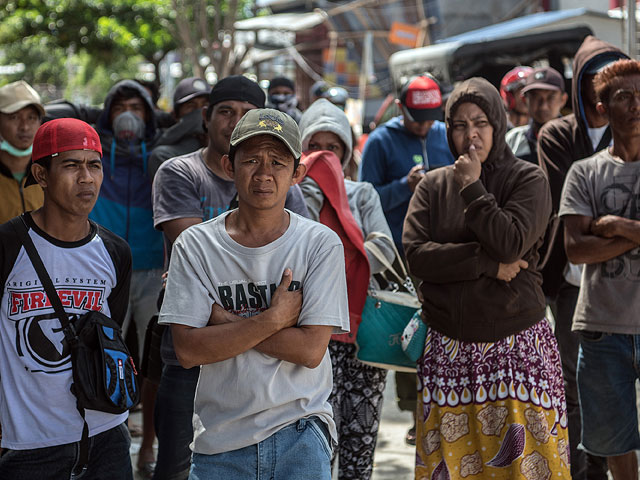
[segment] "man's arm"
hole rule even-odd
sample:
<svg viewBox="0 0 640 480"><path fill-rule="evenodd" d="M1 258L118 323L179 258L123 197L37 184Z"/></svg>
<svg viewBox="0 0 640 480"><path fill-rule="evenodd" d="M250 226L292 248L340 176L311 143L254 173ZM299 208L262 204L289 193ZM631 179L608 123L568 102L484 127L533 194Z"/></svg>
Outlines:
<svg viewBox="0 0 640 480"><path fill-rule="evenodd" d="M161 165L154 178L152 191L154 227L164 232L173 244L181 232L188 227L203 222L203 216L201 196L197 189L193 176L183 163L170 160Z"/></svg>
<svg viewBox="0 0 640 480"><path fill-rule="evenodd" d="M321 325L302 325L285 328L265 339L253 347L258 351L274 358L310 368L316 368L322 360L326 351L334 327ZM223 309L220 305L214 303L209 323L213 325L221 325L235 323L244 319Z"/></svg>
<svg viewBox="0 0 640 480"><path fill-rule="evenodd" d="M592 221L590 226L591 232L595 235L606 238L619 237L625 238L636 244L640 244L640 221L613 215L604 215Z"/></svg>
<svg viewBox="0 0 640 480"><path fill-rule="evenodd" d="M301 325L301 326L286 328L279 331L256 346L255 349L267 355L286 361L307 367L312 369L317 367L321 362L327 350L329 341L334 329L334 326L318 325Z"/></svg>
<svg viewBox="0 0 640 480"><path fill-rule="evenodd" d="M363 153L359 176L361 181L365 181L373 184L380 197L380 201L384 211L386 212L402 204L410 199L412 194L408 182L408 177L404 177L389 182L386 179L386 163L385 159L386 153L380 140L376 137L372 138L370 137L367 142Z"/></svg>
<svg viewBox="0 0 640 480"><path fill-rule="evenodd" d="M270 307L259 314L248 318L236 317L233 322L218 323L210 321L209 325L199 328L178 324L172 324L173 341L177 357L181 365L186 368L223 361L243 353L283 329L296 325L302 302L302 296L301 291L287 291L293 277L290 269L286 269L282 277L282 281L275 291Z"/></svg>
<svg viewBox="0 0 640 480"><path fill-rule="evenodd" d="M178 236L186 229L191 226L201 223L203 219L192 217L188 217L186 218L180 218L164 222L158 225L158 229L162 230L165 234L170 242L174 243Z"/></svg>
<svg viewBox="0 0 640 480"><path fill-rule="evenodd" d="M569 261L575 264L591 264L604 262L625 253L638 246L638 243L622 236L602 236L593 233L605 228L597 225L600 219L594 221L592 217L577 215L565 215L563 219L565 227L565 248ZM640 235L639 228L636 224L633 235ZM595 226L592 230L592 222ZM606 233L611 233L614 229Z"/></svg>

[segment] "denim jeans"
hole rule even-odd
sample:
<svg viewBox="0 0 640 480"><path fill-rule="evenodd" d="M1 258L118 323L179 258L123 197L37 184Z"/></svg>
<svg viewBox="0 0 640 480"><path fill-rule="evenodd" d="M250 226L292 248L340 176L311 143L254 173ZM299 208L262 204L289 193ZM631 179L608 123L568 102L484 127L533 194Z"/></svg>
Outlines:
<svg viewBox="0 0 640 480"><path fill-rule="evenodd" d="M189 446L193 439L193 427L192 423L195 391L199 377L200 367L185 369L179 366L165 365L163 369L156 400L154 415L154 422L158 444L156 466L153 477L154 480L183 480L188 478L191 460L191 451Z"/></svg>
<svg viewBox="0 0 640 480"><path fill-rule="evenodd" d="M206 480L213 479L236 480L331 480L331 469L330 462L332 454L328 431L323 422L315 417L301 419L285 427L257 444L228 452L211 455L194 453L189 480Z"/></svg>
<svg viewBox="0 0 640 480"><path fill-rule="evenodd" d="M67 480L71 478L71 473L76 463L79 451L79 442L56 446L25 450L5 450L0 458L0 479ZM124 423L116 427L94 436L89 439L89 461L88 468L81 480L132 480L133 476L129 450L131 442L128 427Z"/></svg>
<svg viewBox="0 0 640 480"><path fill-rule="evenodd" d="M640 376L640 335L610 334L599 332L581 331L577 378L582 420L582 436L581 445L585 451L601 456L616 456L640 449L636 401L636 382Z"/></svg>

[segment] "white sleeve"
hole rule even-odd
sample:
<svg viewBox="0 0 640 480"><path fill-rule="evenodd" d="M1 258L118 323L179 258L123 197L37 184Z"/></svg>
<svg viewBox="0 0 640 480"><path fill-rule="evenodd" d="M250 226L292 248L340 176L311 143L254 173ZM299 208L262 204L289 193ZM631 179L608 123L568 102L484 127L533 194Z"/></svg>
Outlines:
<svg viewBox="0 0 640 480"><path fill-rule="evenodd" d="M328 325L336 327L334 333L347 333L349 329L349 320L345 266L345 262L342 244L339 243L320 251L313 257L302 285L303 303L298 325Z"/></svg>

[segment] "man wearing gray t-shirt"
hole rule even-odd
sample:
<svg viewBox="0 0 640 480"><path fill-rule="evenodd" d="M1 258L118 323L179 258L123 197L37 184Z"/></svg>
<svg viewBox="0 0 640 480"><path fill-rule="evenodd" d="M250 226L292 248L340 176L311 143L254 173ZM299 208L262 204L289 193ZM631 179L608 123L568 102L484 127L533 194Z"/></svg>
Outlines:
<svg viewBox="0 0 640 480"><path fill-rule="evenodd" d="M265 94L257 83L243 76L231 76L220 80L209 93L209 106L202 109L202 120L209 137L209 145L192 153L173 158L163 163L154 177L153 192L154 226L164 233L168 256L171 252L171 245L182 231L191 226L216 217L227 210L237 192L234 182L222 169L222 156L228 153L231 134L239 120L250 110L265 107ZM186 479L190 466L191 453L189 445L193 438L192 423L194 394L200 368L185 369L180 366L173 349L171 330L167 329L163 337L161 352L164 365L157 397L154 419L158 440L157 463L153 480ZM292 211L304 215L308 215L303 196L298 186L290 187L285 206Z"/></svg>
<svg viewBox="0 0 640 480"><path fill-rule="evenodd" d="M640 449L640 436L638 432L635 383L639 377L640 363L637 353L640 342L640 191L640 62L633 60L619 60L604 68L594 79L598 112L608 118L614 145L590 157L572 164L564 184L559 213L565 223L565 246L568 259L575 264L586 263L572 325L580 335L577 376L582 422L581 448L590 454L605 457L614 479L638 479L638 468L635 450Z"/></svg>
<svg viewBox="0 0 640 480"><path fill-rule="evenodd" d="M301 152L300 134L294 119L276 110L258 108L247 113L232 132L230 152L221 159L225 173L234 180L238 194L238 208L184 231L174 243L165 297L159 323L171 325L176 355L184 368L202 365L195 397L193 453L190 478L256 479L260 478L329 480L331 453L336 431L328 398L332 388L331 363L327 348L331 333L343 333L349 329L343 247L338 236L328 228L284 209L288 190L304 176L305 166L299 164Z"/></svg>

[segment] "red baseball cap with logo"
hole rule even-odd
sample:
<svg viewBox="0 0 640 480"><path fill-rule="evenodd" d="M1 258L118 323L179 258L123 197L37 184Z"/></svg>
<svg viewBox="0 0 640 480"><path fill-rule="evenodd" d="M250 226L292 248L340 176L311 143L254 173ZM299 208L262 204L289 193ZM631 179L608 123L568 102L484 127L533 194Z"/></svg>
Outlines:
<svg viewBox="0 0 640 480"><path fill-rule="evenodd" d="M413 77L404 84L400 92L399 100L403 107L404 113L409 115L409 120L420 122L442 119L442 95L438 84L432 76L428 75Z"/></svg>
<svg viewBox="0 0 640 480"><path fill-rule="evenodd" d="M50 156L55 156L63 152L74 150L92 150L98 152L102 157L102 150L99 136L95 130L88 124L80 120L72 118L61 118L49 121L40 126L34 138L32 153L32 162L36 162ZM37 183L30 172L25 185L25 186Z"/></svg>

